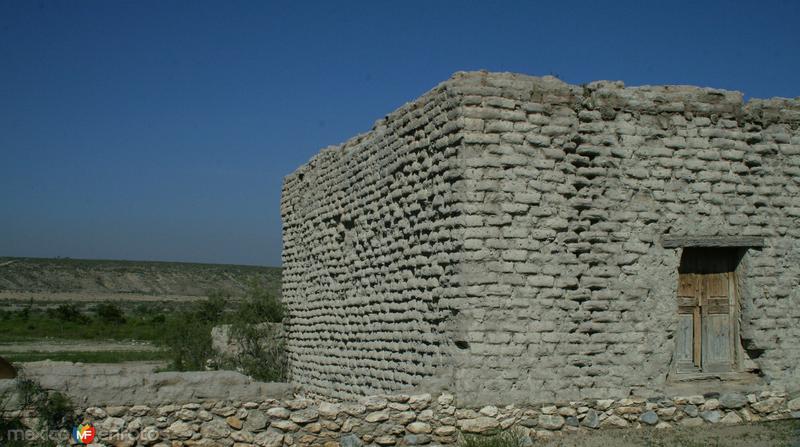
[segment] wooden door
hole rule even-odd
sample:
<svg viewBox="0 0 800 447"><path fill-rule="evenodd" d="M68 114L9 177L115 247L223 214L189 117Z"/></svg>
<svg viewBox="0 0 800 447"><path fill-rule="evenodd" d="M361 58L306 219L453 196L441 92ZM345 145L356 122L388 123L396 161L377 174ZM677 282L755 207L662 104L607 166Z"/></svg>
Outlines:
<svg viewBox="0 0 800 447"><path fill-rule="evenodd" d="M735 300L735 266L728 250L686 250L682 259L679 275L678 298L678 325L676 337L676 364L678 372L724 372L732 370L735 362L734 348Z"/></svg>

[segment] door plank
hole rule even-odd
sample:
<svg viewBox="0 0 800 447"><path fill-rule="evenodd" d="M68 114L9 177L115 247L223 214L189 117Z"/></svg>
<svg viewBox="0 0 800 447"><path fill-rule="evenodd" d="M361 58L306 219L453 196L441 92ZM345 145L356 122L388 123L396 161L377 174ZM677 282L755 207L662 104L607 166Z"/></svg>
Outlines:
<svg viewBox="0 0 800 447"><path fill-rule="evenodd" d="M676 366L679 373L699 372L694 355L694 316L690 313L678 315L678 324L676 334Z"/></svg>
<svg viewBox="0 0 800 447"><path fill-rule="evenodd" d="M706 316L703 320L703 327L702 366L704 372L724 372L731 370L732 359L730 345L730 319L728 315L712 314Z"/></svg>
<svg viewBox="0 0 800 447"><path fill-rule="evenodd" d="M710 273L703 276L704 288L702 320L702 367L704 372L719 372L730 371L732 364L731 335L729 273L725 273Z"/></svg>

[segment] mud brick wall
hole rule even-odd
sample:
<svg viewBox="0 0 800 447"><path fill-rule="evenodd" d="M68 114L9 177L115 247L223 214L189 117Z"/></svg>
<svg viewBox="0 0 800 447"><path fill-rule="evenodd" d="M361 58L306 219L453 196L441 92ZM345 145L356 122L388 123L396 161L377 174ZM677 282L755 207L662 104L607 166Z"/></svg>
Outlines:
<svg viewBox="0 0 800 447"><path fill-rule="evenodd" d="M442 358L443 333L441 325L446 316L437 302L450 294L461 241L450 232L455 226L451 167L457 151L456 98L442 86L378 122L372 131L321 153L286 179L281 203L284 227L283 296L289 310L287 346L292 380L313 393L342 397L399 389L418 384L423 377L430 376Z"/></svg>
<svg viewBox="0 0 800 447"><path fill-rule="evenodd" d="M290 313L289 339L293 381L313 392L338 397L436 385L474 402L549 401L660 395L672 386L667 379L675 349L677 275L682 249L663 247L662 236L763 236L764 247L747 249L738 267L741 339L749 369L758 373L757 383L780 389L799 389L800 331L800 99L744 100L738 92L679 86L625 88L620 82L599 81L580 87L551 78L498 73L458 73L426 95L379 122L371 132L322 153L286 179L282 207L284 222L284 292Z"/></svg>

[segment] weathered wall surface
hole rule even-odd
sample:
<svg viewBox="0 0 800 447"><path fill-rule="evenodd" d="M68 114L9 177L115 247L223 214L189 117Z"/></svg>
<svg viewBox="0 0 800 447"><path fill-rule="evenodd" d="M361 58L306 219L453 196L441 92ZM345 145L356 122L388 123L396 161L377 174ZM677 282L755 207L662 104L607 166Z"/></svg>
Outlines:
<svg viewBox="0 0 800 447"><path fill-rule="evenodd" d="M463 310L457 318L469 347L455 356L456 387L460 393L474 393L489 398L549 400L595 398L664 391L675 346L677 272L682 250L660 246L661 235L707 235L764 236L767 247L748 250L740 266L742 341L763 373L763 380L775 386L798 388L800 379L795 367L800 359L800 263L800 100L752 101L745 106L739 93L691 87L655 87L623 88L620 83L600 82L583 87L571 86L552 79L500 74L470 75L457 78L457 89L462 96L463 146L459 154L467 170L455 187L466 199L463 280L467 293L451 306Z"/></svg>
<svg viewBox="0 0 800 447"><path fill-rule="evenodd" d="M579 88L554 79L507 74L459 73L413 104L396 111L367 134L320 155L286 179L282 208L284 219L284 291L290 314L289 344L294 381L316 393L341 397L422 386L437 378L458 395L479 402L541 402L660 394L668 391L677 316L676 286L681 249L661 246L662 235L725 235L765 237L765 247L747 251L739 267L742 342L760 372L759 385L791 390L800 387L795 365L800 361L800 189L800 100L753 100L745 104L737 92L676 86L625 88L620 83L598 82ZM710 392L720 384L698 384Z"/></svg>
<svg viewBox="0 0 800 447"><path fill-rule="evenodd" d="M445 312L437 303L449 294L460 242L449 232L454 226L451 168L458 145L455 98L442 86L379 121L372 131L335 148L328 148L284 180L282 208L284 230L283 273L283 298L288 307L287 347L293 383L301 384L310 392L339 397L353 396L406 388L433 374L440 361Z"/></svg>

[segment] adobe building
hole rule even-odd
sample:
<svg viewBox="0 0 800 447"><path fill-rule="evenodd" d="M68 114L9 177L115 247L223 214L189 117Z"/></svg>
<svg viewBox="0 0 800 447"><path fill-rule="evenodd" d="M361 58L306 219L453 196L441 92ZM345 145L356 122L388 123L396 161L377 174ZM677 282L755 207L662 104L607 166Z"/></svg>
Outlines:
<svg viewBox="0 0 800 447"><path fill-rule="evenodd" d="M744 100L739 92L684 86L624 87L621 82L600 81L578 87L553 78L502 73L458 73L429 92L378 121L370 131L339 146L327 148L285 179L282 198L283 234L283 296L289 310L287 340L292 381L313 394L343 399L406 390L447 389L463 401L480 403L545 402L767 389L798 392L800 385L800 99Z"/></svg>

